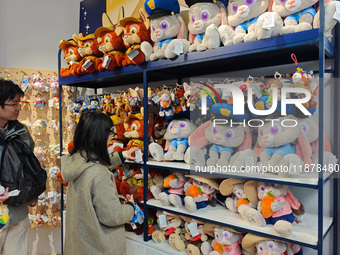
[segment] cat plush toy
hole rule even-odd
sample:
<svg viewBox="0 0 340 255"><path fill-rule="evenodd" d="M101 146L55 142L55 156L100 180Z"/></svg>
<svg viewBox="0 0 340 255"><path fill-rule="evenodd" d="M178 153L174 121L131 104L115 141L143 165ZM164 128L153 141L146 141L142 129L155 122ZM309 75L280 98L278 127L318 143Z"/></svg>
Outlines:
<svg viewBox="0 0 340 255"><path fill-rule="evenodd" d="M61 68L60 71L60 77L65 77L73 75L77 75L77 73L75 67L77 67L82 58L79 53L78 50L78 45L74 40L64 41L66 40L61 40L59 46L59 48L63 50L65 63L66 62L68 64L67 68Z"/></svg>
<svg viewBox="0 0 340 255"><path fill-rule="evenodd" d="M226 11L225 7L223 3L210 0L187 0L185 1L189 8L189 22L188 26L189 34L189 40L191 44L189 48L189 52L198 51L203 51L209 49L215 49L220 47L221 41L220 36L218 31L218 27L222 24L226 24Z"/></svg>
<svg viewBox="0 0 340 255"><path fill-rule="evenodd" d="M151 38L154 43L154 49L149 42L143 42L141 46L146 58L146 61L150 60L153 61L162 58L173 58L182 53L187 53L190 45L190 43L187 39L187 29L183 19L179 13L180 8L178 0L146 0L144 6L144 7L149 16L151 27ZM177 52L176 47L180 48Z"/></svg>

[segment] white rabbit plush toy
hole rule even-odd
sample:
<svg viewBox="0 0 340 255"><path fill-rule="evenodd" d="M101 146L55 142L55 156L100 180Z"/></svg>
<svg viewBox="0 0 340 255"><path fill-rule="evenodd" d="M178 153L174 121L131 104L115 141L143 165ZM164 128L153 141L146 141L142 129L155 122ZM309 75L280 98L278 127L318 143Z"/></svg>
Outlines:
<svg viewBox="0 0 340 255"><path fill-rule="evenodd" d="M278 14L274 13L265 13L269 7L269 0L231 0L228 6L228 22L229 26L224 25L219 28L219 32L224 46L257 40L271 37L272 36L277 36L282 26L282 20Z"/></svg>
<svg viewBox="0 0 340 255"><path fill-rule="evenodd" d="M218 31L218 27L222 24L226 24L226 9L223 3L210 0L187 0L185 1L189 8L189 22L188 26L189 34L189 40L191 45L188 52L199 51L203 51L209 49L215 49L219 47L221 43L220 36Z"/></svg>
<svg viewBox="0 0 340 255"><path fill-rule="evenodd" d="M173 58L182 53L187 53L189 49L190 43L187 39L187 29L183 19L179 13L180 8L178 0L146 0L144 6L145 10L149 15L151 31L151 38L154 43L154 49L149 42L144 41L141 45L142 50L145 55L147 61L149 60L154 61L161 58Z"/></svg>

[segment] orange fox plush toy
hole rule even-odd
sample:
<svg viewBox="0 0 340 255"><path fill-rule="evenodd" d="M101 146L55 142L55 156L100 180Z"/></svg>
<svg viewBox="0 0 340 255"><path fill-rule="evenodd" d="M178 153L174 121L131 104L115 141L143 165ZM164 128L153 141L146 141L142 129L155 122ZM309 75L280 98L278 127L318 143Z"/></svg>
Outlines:
<svg viewBox="0 0 340 255"><path fill-rule="evenodd" d="M75 34L71 37L78 43L79 49L78 47L78 51L83 58L76 68L77 72L78 75L88 73L92 73L96 71L97 71L96 66L96 61L97 57L99 57L103 55L101 51L99 51L98 47L98 43L94 34L90 34L86 36L85 37L82 33L78 35Z"/></svg>
<svg viewBox="0 0 340 255"><path fill-rule="evenodd" d="M145 12L145 10L141 10L140 13L141 19L137 19L133 17L128 17L120 20L120 25L124 27L124 34L123 38L125 46L127 49L125 58L123 62L123 66L131 65L139 65L145 61L145 56L141 49L141 44L144 40L150 42L151 40L149 28L149 21Z"/></svg>
<svg viewBox="0 0 340 255"><path fill-rule="evenodd" d="M95 35L97 39L99 46L99 50L104 54L103 58L98 58L96 61L96 66L98 71L112 70L116 68L117 66L120 67L122 66L122 61L124 60L125 56L123 52L121 52L125 50L125 47L122 36L124 31L123 27L119 25L115 25L111 27L100 27L95 31Z"/></svg>
<svg viewBox="0 0 340 255"><path fill-rule="evenodd" d="M75 63L79 63L79 62L81 59L81 57L78 51L78 46L76 42L72 40L67 41L63 40L61 40L59 46L59 48L63 50L64 55L64 59L68 66L67 68L61 68L60 71L60 77L65 77L73 75L76 75L74 69L72 68L72 64Z"/></svg>

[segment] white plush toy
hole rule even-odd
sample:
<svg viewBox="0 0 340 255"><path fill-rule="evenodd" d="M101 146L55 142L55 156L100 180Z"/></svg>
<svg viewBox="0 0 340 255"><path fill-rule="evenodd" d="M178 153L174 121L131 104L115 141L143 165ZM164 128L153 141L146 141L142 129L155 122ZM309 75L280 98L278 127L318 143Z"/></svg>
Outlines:
<svg viewBox="0 0 340 255"><path fill-rule="evenodd" d="M282 20L278 14L274 13L265 13L269 7L269 0L231 0L228 6L228 22L229 26L224 25L219 28L219 32L221 37L222 42L225 46L245 42L253 41L257 39L261 39L268 38L272 36L277 36L282 26Z"/></svg>
<svg viewBox="0 0 340 255"><path fill-rule="evenodd" d="M189 52L198 51L203 51L209 49L215 49L219 47L221 42L219 33L217 28L222 24L226 24L226 9L223 3L210 0L187 0L185 1L189 8L189 22L188 26L190 43L192 44L189 49Z"/></svg>
<svg viewBox="0 0 340 255"><path fill-rule="evenodd" d="M332 28L337 24L337 20L333 18L334 14L336 11L336 7L337 1L327 0L325 2L325 35L329 38L327 39L331 39L332 35L331 34ZM315 16L313 22L313 28L320 28L320 11L318 11ZM338 4L339 6L339 1Z"/></svg>
<svg viewBox="0 0 340 255"><path fill-rule="evenodd" d="M286 34L303 31L307 30L312 29L313 20L315 16L316 12L312 6L319 1L317 0L273 0L272 11L280 15L284 20L284 25L279 34Z"/></svg>
<svg viewBox="0 0 340 255"><path fill-rule="evenodd" d="M154 46L153 50L150 43L146 41L142 42L141 47L145 55L147 61L149 60L153 61L162 58L173 58L183 53L187 53L189 49L190 43L187 39L187 29L183 19L179 13L180 8L179 5L178 0L146 0L144 6L145 10L149 15L151 31L151 38L154 43Z"/></svg>

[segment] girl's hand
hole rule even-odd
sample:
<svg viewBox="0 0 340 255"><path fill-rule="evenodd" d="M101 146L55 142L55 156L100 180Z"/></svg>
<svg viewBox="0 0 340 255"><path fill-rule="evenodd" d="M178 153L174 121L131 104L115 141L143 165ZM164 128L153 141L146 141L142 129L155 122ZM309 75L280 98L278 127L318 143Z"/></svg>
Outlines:
<svg viewBox="0 0 340 255"><path fill-rule="evenodd" d="M134 204L135 203L134 200L133 195L131 195L127 194L126 197L127 201L133 203Z"/></svg>
<svg viewBox="0 0 340 255"><path fill-rule="evenodd" d="M137 159L133 156L132 155L133 153L141 149L137 147L132 147L134 148L129 148L131 149L127 150L127 159L130 160L134 160Z"/></svg>

